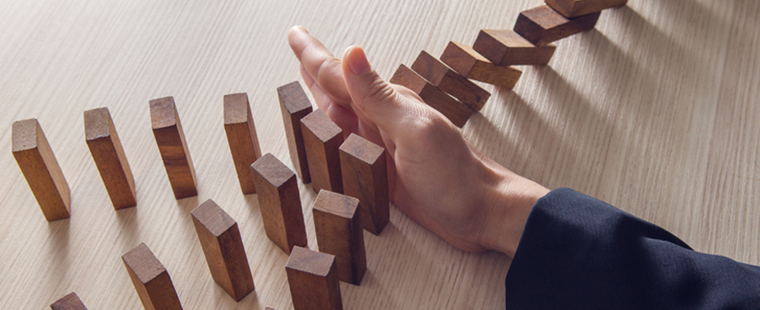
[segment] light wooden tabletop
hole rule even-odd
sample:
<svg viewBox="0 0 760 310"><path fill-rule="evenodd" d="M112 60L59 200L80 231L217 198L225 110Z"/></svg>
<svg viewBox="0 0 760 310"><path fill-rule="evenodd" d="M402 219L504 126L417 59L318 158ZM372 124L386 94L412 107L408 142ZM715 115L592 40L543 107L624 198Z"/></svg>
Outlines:
<svg viewBox="0 0 760 310"><path fill-rule="evenodd" d="M304 25L337 55L351 44L363 45L379 73L388 78L401 62L409 65L423 48L438 57L449 40L472 44L480 28L511 28L520 11L539 5L540 1L338 1L80 1L0 1L0 147L0 254L0 309L41 309L74 290L90 309L135 309L141 306L120 256L144 241L167 268L185 309L292 309L284 268L287 258L264 234L256 195L242 196L223 129L222 95L247 91L262 147L291 167L275 88L300 78L296 60L286 43L286 31L294 24ZM605 11L594 30L559 41L557 51L547 67L526 67L514 91L485 86L493 94L481 113L472 117L462 131L475 145L503 165L550 188L571 187L669 229L699 251L723 255L749 264L760 264L760 47L760 1L630 1L627 7ZM379 237L365 232L368 270L360 286L340 283L346 309L499 309L504 307L504 280L511 261L500 253L472 254L456 250L392 207L391 222ZM211 279L189 211L211 197L239 223L257 289L238 304ZM72 189L71 219L47 223L11 153L11 123L37 117ZM110 109L135 178L138 207L114 212L84 139L83 110L105 106ZM175 201L151 131L148 100L174 95L197 173L199 196ZM299 184L310 246L316 247L311 210L315 195L310 185Z"/></svg>

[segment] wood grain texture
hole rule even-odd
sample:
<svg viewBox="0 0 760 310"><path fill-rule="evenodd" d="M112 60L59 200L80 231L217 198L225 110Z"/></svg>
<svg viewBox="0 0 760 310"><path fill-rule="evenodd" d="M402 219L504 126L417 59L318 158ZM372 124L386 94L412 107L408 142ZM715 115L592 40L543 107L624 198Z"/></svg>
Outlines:
<svg viewBox="0 0 760 310"><path fill-rule="evenodd" d="M293 250L288 259L286 267L287 276L294 309L299 310L339 310L343 309L335 256L330 254L323 253L296 246Z"/></svg>
<svg viewBox="0 0 760 310"><path fill-rule="evenodd" d="M165 97L161 98L150 100L150 108L151 122L154 136L160 152L166 172L176 199L180 199L195 196L197 195L195 169L189 151L179 116L173 97Z"/></svg>
<svg viewBox="0 0 760 310"><path fill-rule="evenodd" d="M519 65L544 65L548 64L556 49L556 45L550 44L537 47L512 30L498 29L481 29L473 46L473 49L496 65L502 66Z"/></svg>
<svg viewBox="0 0 760 310"><path fill-rule="evenodd" d="M361 215L362 227L375 235L379 235L388 223L390 216L390 207L387 170L387 161L385 149L355 134L351 134L339 148L344 192L348 196L359 198L359 205L362 210Z"/></svg>
<svg viewBox="0 0 760 310"><path fill-rule="evenodd" d="M311 183L311 178L307 157L303 139L303 135L300 123L301 119L313 111L312 106L306 94L298 81L295 81L277 88L278 97L287 139L291 160L296 171L301 178L303 183Z"/></svg>
<svg viewBox="0 0 760 310"><path fill-rule="evenodd" d="M427 52L423 50L418 56L412 65L411 69L443 91L456 98L474 110L479 111L481 110L490 96L490 93L470 81Z"/></svg>
<svg viewBox="0 0 760 310"><path fill-rule="evenodd" d="M413 70L402 64L398 68L394 74L389 80L392 83L398 84L406 87L418 95L425 103L438 111L458 127L463 127L474 112L473 110L455 98L452 97L428 81Z"/></svg>
<svg viewBox="0 0 760 310"><path fill-rule="evenodd" d="M312 188L316 193L323 189L343 193L341 170L339 152L339 146L344 142L343 132L323 111L318 109L307 115L300 120L309 169L312 180Z"/></svg>
<svg viewBox="0 0 760 310"><path fill-rule="evenodd" d="M98 108L85 111L84 113L85 139L93 159L113 205L114 209L119 210L125 208L136 206L134 178L109 111L107 108Z"/></svg>
<svg viewBox="0 0 760 310"><path fill-rule="evenodd" d="M248 97L246 93L224 95L224 126L237 174L241 189L244 194L251 194L256 193L256 190L250 165L256 160L261 157L261 150L255 126L250 109Z"/></svg>
<svg viewBox="0 0 760 310"><path fill-rule="evenodd" d="M521 12L514 26L514 31L527 40L537 46L542 46L578 33L593 29L600 15L600 12L593 13L574 18L567 18L545 4L544 5Z"/></svg>
<svg viewBox="0 0 760 310"><path fill-rule="evenodd" d="M467 78L499 86L509 89L513 89L523 72L511 66L497 66L474 50L472 47L452 41L446 47L440 58L442 61Z"/></svg>
<svg viewBox="0 0 760 310"><path fill-rule="evenodd" d="M53 310L88 310L84 304L75 292L71 292L49 306Z"/></svg>
<svg viewBox="0 0 760 310"><path fill-rule="evenodd" d="M170 276L167 270L143 242L122 256L123 262L126 267L130 277L145 310L175 309L182 309L180 302Z"/></svg>
<svg viewBox="0 0 760 310"><path fill-rule="evenodd" d="M627 5L626 4L628 0L545 0L546 4L564 16L570 18L577 17L592 13L599 12L605 9Z"/></svg>
<svg viewBox="0 0 760 310"><path fill-rule="evenodd" d="M325 253L334 255L339 280L356 285L360 284L366 271L366 259L362 223L362 213L359 204L359 199L330 191L320 190L317 196L312 209L319 251Z"/></svg>

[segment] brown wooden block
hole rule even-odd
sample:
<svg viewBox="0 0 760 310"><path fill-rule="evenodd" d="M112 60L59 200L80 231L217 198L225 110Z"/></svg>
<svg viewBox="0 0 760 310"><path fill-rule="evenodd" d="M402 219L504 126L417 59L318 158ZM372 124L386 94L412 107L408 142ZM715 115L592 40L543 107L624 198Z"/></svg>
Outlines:
<svg viewBox="0 0 760 310"><path fill-rule="evenodd" d="M185 138L173 97L165 97L150 101L151 122L154 135L173 191L176 199L191 197L197 195L195 172Z"/></svg>
<svg viewBox="0 0 760 310"><path fill-rule="evenodd" d="M342 130L328 117L319 108L301 119L301 124L304 142L312 183L313 190L317 192L321 189L342 193L343 189L338 148L344 141Z"/></svg>
<svg viewBox="0 0 760 310"><path fill-rule="evenodd" d="M70 214L70 191L61 169L56 159L41 127L36 119L29 119L14 122L12 126L12 152L47 221L52 221L69 218Z"/></svg>
<svg viewBox="0 0 760 310"><path fill-rule="evenodd" d="M359 199L325 190L321 190L316 199L312 210L319 251L325 253L335 255L338 275L339 280L356 285L360 284L366 269L366 258L361 217L362 212L359 206Z"/></svg>
<svg viewBox="0 0 760 310"><path fill-rule="evenodd" d="M224 95L224 126L233 159L236 169L241 189L244 194L251 194L256 193L256 190L250 165L256 160L261 157L261 151L255 127L250 108L248 97L246 93Z"/></svg>
<svg viewBox="0 0 760 310"><path fill-rule="evenodd" d="M117 210L135 206L136 204L134 179L124 151L108 108L98 108L85 111L84 116L86 142L101 177L114 207Z"/></svg>
<svg viewBox="0 0 760 310"><path fill-rule="evenodd" d="M509 89L512 89L521 76L521 71L513 67L501 66L497 66L477 52L471 47L455 42L449 42L440 59L452 68L467 78L499 86Z"/></svg>
<svg viewBox="0 0 760 310"><path fill-rule="evenodd" d="M472 109L455 98L452 97L406 66L401 64L389 82L405 86L420 96L421 99L427 104L438 111L451 121L455 125L461 128L467 121L474 112Z"/></svg>
<svg viewBox="0 0 760 310"><path fill-rule="evenodd" d="M209 199L191 212L194 225L213 279L232 297L238 302L255 289L251 272L237 223L211 199Z"/></svg>
<svg viewBox="0 0 760 310"><path fill-rule="evenodd" d="M538 47L511 30L482 29L480 32L472 48L495 64L500 66L519 65L547 65L556 50L556 45L550 44Z"/></svg>
<svg viewBox="0 0 760 310"><path fill-rule="evenodd" d="M310 183L311 179L308 162L306 154L300 122L301 119L313 111L311 104L306 94L298 81L295 81L277 88L277 91L285 128L291 160L296 171L301 178L303 183Z"/></svg>
<svg viewBox="0 0 760 310"><path fill-rule="evenodd" d="M474 83L470 81L427 52L423 50L412 65L411 68L413 70L443 91L456 98L476 111L480 111L490 96L488 92Z"/></svg>
<svg viewBox="0 0 760 310"><path fill-rule="evenodd" d="M269 238L286 253L291 253L292 246L307 246L307 240L300 197L295 174L272 154L267 153L251 165L258 194L259 205L266 234Z"/></svg>
<svg viewBox="0 0 760 310"><path fill-rule="evenodd" d="M179 299L167 270L143 242L122 256L122 259L140 299L143 305L146 310L161 309L182 309Z"/></svg>
<svg viewBox="0 0 760 310"><path fill-rule="evenodd" d="M343 308L335 256L328 254L317 252L304 248L296 246L290 255L286 267L286 271L292 299L295 310L339 310Z"/></svg>
<svg viewBox="0 0 760 310"><path fill-rule="evenodd" d="M569 36L574 34L593 29L600 15L600 12L593 13L575 18L569 19L548 6L544 5L521 12L514 27L514 31L530 42L538 46L542 46Z"/></svg>
<svg viewBox="0 0 760 310"><path fill-rule="evenodd" d="M52 310L87 310L86 306L82 302L75 292L71 292L50 305Z"/></svg>
<svg viewBox="0 0 760 310"><path fill-rule="evenodd" d="M546 4L564 16L570 18L576 17L602 11L602 10L615 7L623 6L627 4L627 0L545 0Z"/></svg>
<svg viewBox="0 0 760 310"><path fill-rule="evenodd" d="M376 235L380 234L389 221L389 191L388 187L386 153L385 149L355 134L351 134L340 147L341 168L343 177L344 193L349 196L358 198L361 210L361 220L363 228Z"/></svg>

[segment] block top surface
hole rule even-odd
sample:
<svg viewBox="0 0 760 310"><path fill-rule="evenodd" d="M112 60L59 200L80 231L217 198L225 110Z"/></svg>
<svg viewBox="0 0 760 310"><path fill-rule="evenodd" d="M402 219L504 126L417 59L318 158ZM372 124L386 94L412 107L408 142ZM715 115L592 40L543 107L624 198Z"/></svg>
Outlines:
<svg viewBox="0 0 760 310"><path fill-rule="evenodd" d="M291 178L295 176L294 172L286 166L271 153L267 153L253 163L251 166L254 170L261 175L270 183L277 187L279 187Z"/></svg>
<svg viewBox="0 0 760 310"><path fill-rule="evenodd" d="M413 64L412 63L411 69L418 73L425 78L430 81L436 84L445 76L447 72L452 71L448 66L438 59L427 52L423 50L420 53Z"/></svg>
<svg viewBox="0 0 760 310"><path fill-rule="evenodd" d="M250 112L249 102L248 98L247 93L238 93L234 94L230 94L224 95L224 124L233 124L244 123L248 121L248 115Z"/></svg>
<svg viewBox="0 0 760 310"><path fill-rule="evenodd" d="M358 135L352 133L349 136L340 147L340 151L344 152L361 160L367 163L373 163L385 153L385 149L382 147Z"/></svg>
<svg viewBox="0 0 760 310"><path fill-rule="evenodd" d="M298 246L294 246L286 264L286 268L300 271L324 277L326 277L334 264L335 264L335 255L318 252Z"/></svg>
<svg viewBox="0 0 760 310"><path fill-rule="evenodd" d="M157 129L175 126L177 122L177 112L175 104L173 97L170 96L161 98L150 100L150 105L151 123L153 129Z"/></svg>
<svg viewBox="0 0 760 310"><path fill-rule="evenodd" d="M326 142L334 137L338 135L342 135L342 131L339 126L333 122L330 118L326 116L322 110L316 109L311 113L302 118L301 122L313 132L321 141Z"/></svg>
<svg viewBox="0 0 760 310"><path fill-rule="evenodd" d="M122 256L124 262L134 273L143 284L148 282L155 278L162 273L166 271L165 267L160 262L154 255L150 249L143 243L140 244Z"/></svg>
<svg viewBox="0 0 760 310"><path fill-rule="evenodd" d="M37 148L38 144L38 135L42 133L37 119L30 119L15 121L12 125L12 152L18 152Z"/></svg>
<svg viewBox="0 0 760 310"><path fill-rule="evenodd" d="M281 86L277 88L277 92L280 100L288 111L291 114L311 107L311 103L308 98L306 94L298 81L295 81L288 84Z"/></svg>
<svg viewBox="0 0 760 310"><path fill-rule="evenodd" d="M332 214L346 218L353 218L357 210L359 203L359 199L338 193L326 190L320 190L314 203L313 209Z"/></svg>
<svg viewBox="0 0 760 310"><path fill-rule="evenodd" d="M390 81L392 83L399 84L404 86L408 88L414 92L419 94L426 85L431 83L424 78L405 65L401 64L394 74Z"/></svg>
<svg viewBox="0 0 760 310"><path fill-rule="evenodd" d="M449 47L460 50L460 51L465 53L474 58L475 60L485 62L489 62L490 64L490 61L486 59L486 58L476 51L471 47L463 44L452 41L450 41L446 49L450 48Z"/></svg>
<svg viewBox="0 0 760 310"><path fill-rule="evenodd" d="M81 300L75 292L71 292L50 305L52 310L85 310L87 309Z"/></svg>
<svg viewBox="0 0 760 310"><path fill-rule="evenodd" d="M570 21L570 20L550 7L546 5L542 5L522 12L520 14L525 16L545 29L552 28L566 23Z"/></svg>
<svg viewBox="0 0 760 310"><path fill-rule="evenodd" d="M191 215L210 231L215 237L218 237L237 223L219 206L212 200L210 198L192 211Z"/></svg>
<svg viewBox="0 0 760 310"><path fill-rule="evenodd" d="M536 46L512 30L500 29L483 29L481 31L497 40L501 42L506 46L512 48L535 48Z"/></svg>
<svg viewBox="0 0 760 310"><path fill-rule="evenodd" d="M86 141L109 137L111 133L110 131L112 120L108 108L104 107L85 111L84 114L85 131Z"/></svg>

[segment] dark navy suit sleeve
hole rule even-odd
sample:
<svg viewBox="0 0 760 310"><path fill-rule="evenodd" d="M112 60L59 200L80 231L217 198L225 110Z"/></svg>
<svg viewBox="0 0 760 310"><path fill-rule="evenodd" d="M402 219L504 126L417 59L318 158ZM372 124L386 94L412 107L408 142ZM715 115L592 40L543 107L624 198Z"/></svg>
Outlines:
<svg viewBox="0 0 760 310"><path fill-rule="evenodd" d="M552 191L536 203L529 217L521 240L506 278L506 309L760 309L760 267L743 264L724 257L695 252L682 241L664 229L635 217L601 201L568 189L558 189Z"/></svg>

